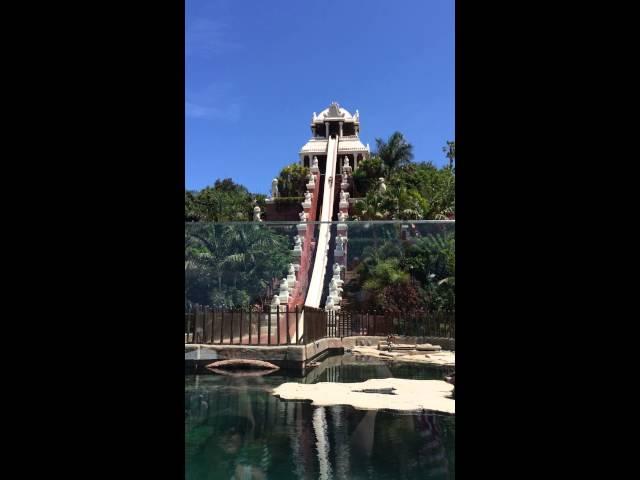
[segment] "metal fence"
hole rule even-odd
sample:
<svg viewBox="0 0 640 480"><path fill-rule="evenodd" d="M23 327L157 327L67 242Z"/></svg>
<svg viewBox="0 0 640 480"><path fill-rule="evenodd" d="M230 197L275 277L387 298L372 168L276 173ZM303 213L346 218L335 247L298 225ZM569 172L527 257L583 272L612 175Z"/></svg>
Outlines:
<svg viewBox="0 0 640 480"><path fill-rule="evenodd" d="M290 309L287 305L276 308L266 307L262 310L248 309L227 309L196 305L189 310L185 312L185 343L245 345L272 345L295 344L302 342L300 324L301 309L297 307Z"/></svg>
<svg viewBox="0 0 640 480"><path fill-rule="evenodd" d="M403 312L381 311L362 312L345 310L346 311L329 312L327 316L327 335L334 337L357 336L374 336L397 335L434 337L455 338L455 312L435 312L417 311Z"/></svg>
<svg viewBox="0 0 640 480"><path fill-rule="evenodd" d="M276 345L299 344L312 342L326 337L406 335L415 336L455 338L455 312L423 312L419 311L405 312L357 312L348 310L328 313L321 309L304 306L290 309L287 305L276 308L266 307L262 310L238 309L227 309L196 305L185 313L185 344ZM304 309L304 326L300 323Z"/></svg>

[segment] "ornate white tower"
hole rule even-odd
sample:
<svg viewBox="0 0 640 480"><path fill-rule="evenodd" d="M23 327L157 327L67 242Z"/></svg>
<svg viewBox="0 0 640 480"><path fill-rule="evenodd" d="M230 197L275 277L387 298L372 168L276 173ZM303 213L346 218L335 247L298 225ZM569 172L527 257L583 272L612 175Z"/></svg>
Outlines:
<svg viewBox="0 0 640 480"><path fill-rule="evenodd" d="M311 126L312 137L302 148L299 153L301 165L312 168L314 156L318 158L318 164L321 174L325 172L328 137L338 138L338 173L342 173L342 168L345 158L349 159L348 163L355 171L359 161L370 157L370 151L368 146L363 145L359 138L360 122L358 109L354 115L334 102L318 115L314 112L312 117Z"/></svg>

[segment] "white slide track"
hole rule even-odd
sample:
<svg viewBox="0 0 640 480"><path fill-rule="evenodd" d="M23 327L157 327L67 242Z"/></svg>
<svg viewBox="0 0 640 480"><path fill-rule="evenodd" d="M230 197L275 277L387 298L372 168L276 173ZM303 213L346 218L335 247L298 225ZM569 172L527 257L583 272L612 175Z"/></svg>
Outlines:
<svg viewBox="0 0 640 480"><path fill-rule="evenodd" d="M325 276L331 233L330 224L324 223L320 225L316 247L316 252L311 279L306 298L305 305L312 307L319 308ZM328 222L332 220L332 215L334 207L335 192L334 194L338 139L330 137L328 142L326 168L323 194L321 215L320 220L324 222Z"/></svg>

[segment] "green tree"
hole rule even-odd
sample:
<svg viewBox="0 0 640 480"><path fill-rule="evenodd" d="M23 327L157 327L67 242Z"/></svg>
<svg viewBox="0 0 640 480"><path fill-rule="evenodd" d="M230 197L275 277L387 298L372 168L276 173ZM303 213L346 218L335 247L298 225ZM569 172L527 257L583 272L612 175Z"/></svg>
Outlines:
<svg viewBox="0 0 640 480"><path fill-rule="evenodd" d="M422 219L444 219L449 218L455 214L455 175L449 167L439 168L435 167L431 162L424 163L411 163L398 168L389 183L392 190L406 188L407 192L415 192L424 200L417 202L422 206Z"/></svg>
<svg viewBox="0 0 640 480"><path fill-rule="evenodd" d="M185 303L197 303L223 307L247 306L254 301L263 304L269 300L266 296L271 280L282 278L291 260L288 237L261 225L240 225L198 223L187 225L185 231Z"/></svg>
<svg viewBox="0 0 640 480"><path fill-rule="evenodd" d="M358 165L358 169L353 174L353 179L358 196L364 196L378 185L378 179L385 176L385 167L380 157L372 156L371 158L362 160Z"/></svg>
<svg viewBox="0 0 640 480"><path fill-rule="evenodd" d="M385 201L385 197L380 193L376 191L370 191L365 198L357 201L354 206L355 219L360 220L383 220L389 217L389 212L386 208Z"/></svg>
<svg viewBox="0 0 640 480"><path fill-rule="evenodd" d="M456 169L455 168L455 141L447 141L447 146L443 147L443 151L445 155L449 160L449 168L452 170Z"/></svg>
<svg viewBox="0 0 640 480"><path fill-rule="evenodd" d="M217 179L213 187L207 187L198 192L186 192L185 197L185 221L211 221L215 222L230 221L247 221L252 219L255 197L244 186L234 183L231 178L221 180Z"/></svg>
<svg viewBox="0 0 640 480"><path fill-rule="evenodd" d="M309 168L303 166L298 163L294 163L283 168L280 173L278 179L278 188L280 196L285 197L302 197L306 191L306 185L310 171Z"/></svg>
<svg viewBox="0 0 640 480"><path fill-rule="evenodd" d="M381 159L388 173L392 173L397 168L403 165L410 163L413 158L413 146L407 142L402 133L398 132L394 132L386 141L380 138L376 138L377 151L376 155Z"/></svg>

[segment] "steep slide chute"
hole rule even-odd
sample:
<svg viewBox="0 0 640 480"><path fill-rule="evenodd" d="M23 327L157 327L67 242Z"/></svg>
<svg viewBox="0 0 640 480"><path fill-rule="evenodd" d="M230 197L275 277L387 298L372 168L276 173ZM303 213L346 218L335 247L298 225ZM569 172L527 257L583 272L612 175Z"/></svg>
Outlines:
<svg viewBox="0 0 640 480"><path fill-rule="evenodd" d="M327 255L331 239L331 234L330 223L321 223L319 230L316 248L316 252L312 275L305 302L305 306L319 308L324 284L324 280L328 255ZM337 138L330 137L328 141L326 169L325 173L321 215L320 220L323 222L330 222L332 219L332 214L334 207L335 194L334 190L336 182L335 180L337 152L338 142Z"/></svg>

